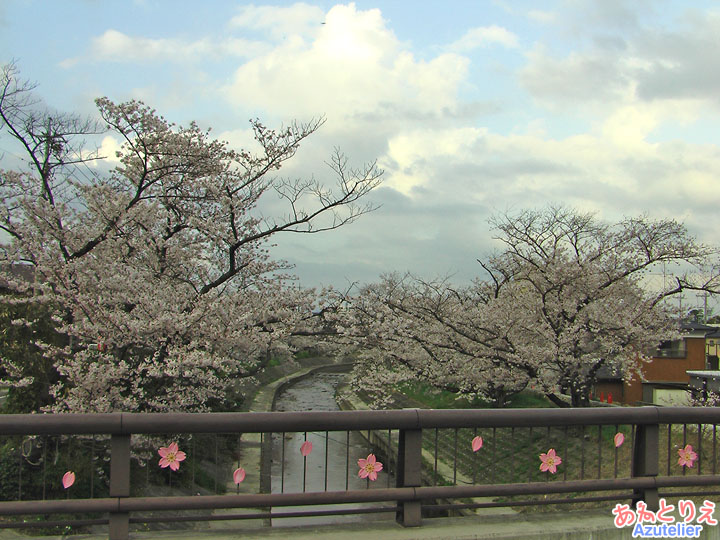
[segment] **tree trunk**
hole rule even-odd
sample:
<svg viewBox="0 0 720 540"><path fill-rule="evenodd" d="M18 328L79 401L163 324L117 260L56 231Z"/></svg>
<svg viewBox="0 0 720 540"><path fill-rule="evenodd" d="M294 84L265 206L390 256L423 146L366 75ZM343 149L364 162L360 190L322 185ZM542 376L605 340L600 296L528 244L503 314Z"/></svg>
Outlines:
<svg viewBox="0 0 720 540"><path fill-rule="evenodd" d="M551 402L559 407L564 408L569 408L571 405L554 394L552 393L546 393L545 395Z"/></svg>

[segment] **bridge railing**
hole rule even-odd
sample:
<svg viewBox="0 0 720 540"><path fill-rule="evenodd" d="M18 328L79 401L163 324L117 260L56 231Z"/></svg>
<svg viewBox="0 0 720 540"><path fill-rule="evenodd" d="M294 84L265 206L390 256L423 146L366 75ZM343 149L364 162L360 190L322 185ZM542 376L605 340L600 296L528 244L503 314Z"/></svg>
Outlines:
<svg viewBox="0 0 720 540"><path fill-rule="evenodd" d="M130 524L161 519L139 515L144 512L227 509L259 509L241 514L189 516L194 520L263 518L369 512L395 512L398 521L406 526L421 526L422 511L592 501L645 501L650 509L657 509L660 497L720 494L716 427L720 422L720 408L658 407L618 408L575 409L451 410L412 409L380 411L169 414L141 414L133 413L42 415L0 415L0 437L23 436L109 436L109 483L107 496L48 500L7 500L0 502L0 516L101 513L108 517L82 520L57 520L56 524L108 524L111 540L128 539ZM281 438L280 468L281 488L265 486L264 493L170 496L131 496L132 439L155 434L263 434L264 445L273 433ZM306 485L304 467L302 489L292 490L285 474L285 437L287 433L314 434L325 439L325 467L323 489ZM348 464L374 450L386 460L386 469L395 477L394 486L377 481L370 489L349 489L348 478L357 476ZM346 434L347 452L343 490L328 482L327 449L331 440L343 441L330 433ZM350 433L360 432L372 447L350 452ZM370 507L343 509L322 507L346 503L372 503ZM542 463L547 468L551 448L557 457L547 473L540 470ZM23 526L23 522L0 520L1 527ZM283 507L303 507L284 512L276 510ZM264 465L269 463L269 450L264 451ZM691 444L695 457L685 452ZM163 519L177 521L175 516Z"/></svg>

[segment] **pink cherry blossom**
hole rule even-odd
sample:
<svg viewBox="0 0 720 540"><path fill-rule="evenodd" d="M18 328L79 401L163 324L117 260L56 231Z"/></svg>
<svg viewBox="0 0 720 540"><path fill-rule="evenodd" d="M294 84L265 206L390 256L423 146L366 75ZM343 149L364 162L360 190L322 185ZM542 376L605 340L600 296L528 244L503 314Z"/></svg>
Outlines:
<svg viewBox="0 0 720 540"><path fill-rule="evenodd" d="M310 441L306 441L301 445L300 449L301 453L304 457L307 457L312 451L313 444Z"/></svg>
<svg viewBox="0 0 720 540"><path fill-rule="evenodd" d="M76 477L75 478L75 473L71 471L67 471L63 476L62 479L62 484L65 490L66 489L67 489L73 485L75 481Z"/></svg>
<svg viewBox="0 0 720 540"><path fill-rule="evenodd" d="M378 405L387 405L399 383L419 381L433 387L454 386L463 397L478 397L501 406L508 397L532 386L558 399L557 391L571 378L569 389L573 406L585 405L594 383L593 377L571 375L593 373L606 358L611 358L619 371L634 372L638 350L647 350L672 334L677 323L665 315L651 295L635 280L667 245L673 259L700 248L681 226L640 217L609 225L572 209L548 207L544 210L526 210L494 217L491 222L505 250L482 261L484 277L473 281L473 286L459 287L442 278L429 281L402 274L383 275L380 282L362 287L353 295L339 293L337 302L347 302L348 308L330 314L349 346L359 342L375 360L372 370L358 369L353 372L353 384L363 389ZM659 250L644 252L638 239L651 235Z"/></svg>
<svg viewBox="0 0 720 540"><path fill-rule="evenodd" d="M376 461L375 454L369 454L366 459L361 458L357 461L360 468L358 475L361 478L369 478L369 480L374 481L377 479L377 473L383 470L383 463Z"/></svg>
<svg viewBox="0 0 720 540"><path fill-rule="evenodd" d="M233 475L233 479L236 484L239 484L244 481L246 475L246 471L242 468L238 468L234 471Z"/></svg>
<svg viewBox="0 0 720 540"><path fill-rule="evenodd" d="M482 437L478 436L477 436L472 439L472 448L473 452L477 452L481 449L483 445L483 441Z"/></svg>
<svg viewBox="0 0 720 540"><path fill-rule="evenodd" d="M698 458L698 454L693 451L693 446L688 444L685 447L678 450L678 465L682 467L685 466L692 468L695 462Z"/></svg>
<svg viewBox="0 0 720 540"><path fill-rule="evenodd" d="M616 447L620 447L623 443L625 438L623 433L619 432L614 436L614 443Z"/></svg>
<svg viewBox="0 0 720 540"><path fill-rule="evenodd" d="M562 459L558 456L557 456L555 451L552 447L547 453L541 453L539 457L541 461L540 470L544 472L548 471L554 475L557 471L557 466L562 463Z"/></svg>
<svg viewBox="0 0 720 540"><path fill-rule="evenodd" d="M34 310L40 299L27 291L42 290L42 306L58 333L75 343L72 356L53 343L38 343L61 377L53 391L55 410L79 412L171 412L204 410L234 391L239 378L251 377L259 353L276 344L305 321L316 303L316 292L294 286L284 264L271 254L275 234L306 233L347 225L375 206L361 200L380 183L382 172L372 163L352 169L339 150L329 157L333 188L311 178L292 182L275 173L295 154L300 144L323 124L322 117L274 130L252 119L253 151L232 148L192 122L185 128L170 123L138 100L117 104L104 97L96 101L102 123L77 120L74 114L57 113L38 106L12 63L0 68L0 87L14 90L0 99L0 130L16 134L26 152L17 162L39 164L32 171L23 166L13 172L3 159L0 177L0 227L3 236L0 257L0 284L12 290L14 300ZM85 136L104 132L106 128L124 143L99 172L78 180L76 168L102 157L86 150ZM19 266L34 270L34 279L27 281L11 274ZM28 385L24 367L11 374L14 386ZM262 203L271 191L280 194L279 206ZM325 227L326 216L336 217L332 227ZM49 125L51 140L40 134ZM32 260L32 267L17 262ZM7 365L3 360L3 384Z"/></svg>
<svg viewBox="0 0 720 540"><path fill-rule="evenodd" d="M163 468L170 467L170 469L175 471L179 469L180 463L178 462L185 460L186 456L185 452L179 451L177 443L173 442L167 447L163 447L159 448L158 453L161 457L158 464Z"/></svg>

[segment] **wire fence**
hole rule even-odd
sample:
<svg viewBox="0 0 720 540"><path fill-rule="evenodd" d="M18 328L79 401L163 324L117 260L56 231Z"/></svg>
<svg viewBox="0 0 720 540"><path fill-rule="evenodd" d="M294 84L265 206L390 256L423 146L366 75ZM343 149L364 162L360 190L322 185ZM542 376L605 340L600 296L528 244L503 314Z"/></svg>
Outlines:
<svg viewBox="0 0 720 540"><path fill-rule="evenodd" d="M0 419L0 475L0 527L108 525L110 538L127 538L130 524L170 522L175 524L224 519L275 519L304 516L394 513L403 525L420 525L423 513L500 506L552 505L616 500L645 501L651 509L660 496L677 497L718 495L718 432L720 408L641 408L481 410L423 410L191 414L3 415ZM52 522L38 518L47 514L57 514ZM235 512L215 513L219 509L231 509Z"/></svg>

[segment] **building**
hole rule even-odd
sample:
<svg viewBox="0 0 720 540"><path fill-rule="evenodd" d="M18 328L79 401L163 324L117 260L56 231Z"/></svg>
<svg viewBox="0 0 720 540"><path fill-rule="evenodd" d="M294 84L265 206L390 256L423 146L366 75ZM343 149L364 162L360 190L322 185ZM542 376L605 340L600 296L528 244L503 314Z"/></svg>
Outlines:
<svg viewBox="0 0 720 540"><path fill-rule="evenodd" d="M599 371L593 394L596 399L612 397L612 402L634 405L650 404L661 405L688 405L688 389L692 378L688 371L697 372L718 368L718 345L720 345L720 332L718 327L685 321L681 326L682 338L662 343L652 357L642 364L642 380L636 377L631 380L624 380L623 374L606 370ZM720 372L715 372L715 376L720 380Z"/></svg>

